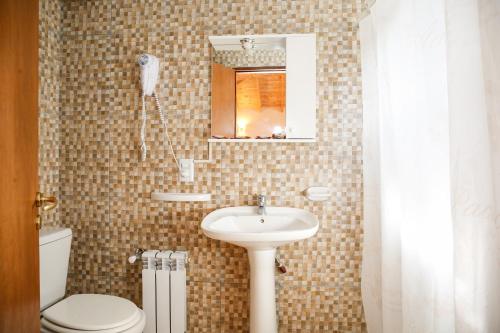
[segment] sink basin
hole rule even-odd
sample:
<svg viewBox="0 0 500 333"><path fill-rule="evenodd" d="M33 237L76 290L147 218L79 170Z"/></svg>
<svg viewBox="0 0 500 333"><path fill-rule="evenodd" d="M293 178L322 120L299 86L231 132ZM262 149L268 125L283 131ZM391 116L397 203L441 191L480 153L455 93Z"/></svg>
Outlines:
<svg viewBox="0 0 500 333"><path fill-rule="evenodd" d="M211 238L227 242L250 249L272 249L284 244L308 238L312 236L317 232L319 224L318 221L314 215L304 210L295 208L273 207L266 207L266 215L258 215L258 207L250 207L235 207L223 208L215 211L206 216L203 221L201 227L205 235Z"/></svg>
<svg viewBox="0 0 500 333"><path fill-rule="evenodd" d="M206 216L201 223L202 232L210 238L227 242L246 248L248 253L250 266L250 333L277 333L275 294L275 264L276 248L281 245L309 238L315 235L319 227L319 222L314 215L302 209L282 207L266 207L265 215L259 214L258 207L245 206L241 207L229 207L216 210Z"/></svg>

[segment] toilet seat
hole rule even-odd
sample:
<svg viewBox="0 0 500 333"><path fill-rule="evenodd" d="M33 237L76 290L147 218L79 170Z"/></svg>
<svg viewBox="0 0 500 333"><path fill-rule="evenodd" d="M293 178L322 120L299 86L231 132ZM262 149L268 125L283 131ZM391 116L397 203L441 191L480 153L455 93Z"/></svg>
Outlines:
<svg viewBox="0 0 500 333"><path fill-rule="evenodd" d="M43 312L41 321L42 327L46 332L69 333L91 332L98 333L140 333L144 327L145 323L145 316L143 311L138 308L135 304L125 299L116 296L93 294L82 294L78 295L73 295L57 303Z"/></svg>
<svg viewBox="0 0 500 333"><path fill-rule="evenodd" d="M41 319L41 332L44 333L142 333L145 325L145 318L144 311L140 310L141 315L139 321L132 326L128 327L122 326L111 329L94 331L80 330L76 330L58 326L52 323L44 318Z"/></svg>

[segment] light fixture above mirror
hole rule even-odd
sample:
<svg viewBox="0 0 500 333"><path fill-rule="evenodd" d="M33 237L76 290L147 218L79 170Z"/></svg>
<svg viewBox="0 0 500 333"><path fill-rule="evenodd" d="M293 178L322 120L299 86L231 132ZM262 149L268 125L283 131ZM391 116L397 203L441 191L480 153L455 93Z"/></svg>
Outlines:
<svg viewBox="0 0 500 333"><path fill-rule="evenodd" d="M240 40L241 45L242 49L248 52L251 52L255 47L255 40L251 38L244 38Z"/></svg>

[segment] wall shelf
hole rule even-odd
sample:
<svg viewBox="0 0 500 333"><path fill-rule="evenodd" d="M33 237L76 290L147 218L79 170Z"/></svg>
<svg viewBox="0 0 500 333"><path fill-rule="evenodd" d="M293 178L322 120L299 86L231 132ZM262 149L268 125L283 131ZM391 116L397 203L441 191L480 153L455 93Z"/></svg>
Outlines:
<svg viewBox="0 0 500 333"><path fill-rule="evenodd" d="M175 193L155 192L151 192L151 200L167 201L180 202L205 202L211 200L211 194L203 193Z"/></svg>
<svg viewBox="0 0 500 333"><path fill-rule="evenodd" d="M212 138L207 140L210 143L315 143L317 139L214 139Z"/></svg>

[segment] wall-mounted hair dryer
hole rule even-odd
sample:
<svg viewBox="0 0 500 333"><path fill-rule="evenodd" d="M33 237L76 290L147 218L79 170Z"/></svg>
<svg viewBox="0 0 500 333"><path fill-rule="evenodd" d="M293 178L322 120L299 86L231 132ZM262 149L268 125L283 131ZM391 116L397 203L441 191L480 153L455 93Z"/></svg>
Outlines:
<svg viewBox="0 0 500 333"><path fill-rule="evenodd" d="M140 67L140 74L141 84L142 90L144 95L149 96L153 96L155 86L157 82L159 74L159 60L155 56L147 54L142 54L138 59L138 63Z"/></svg>
<svg viewBox="0 0 500 333"><path fill-rule="evenodd" d="M142 91L142 123L140 137L141 135L141 157L143 161L146 159L147 153L147 147L145 138L145 134L147 118L145 96L153 96L155 99L156 106L162 123L164 128L164 132L171 152L178 169L179 169L179 164L174 151L168 132L166 119L163 112L156 92L155 91L155 86L158 80L159 74L159 59L153 55L147 54L141 54L138 59L138 63L140 67L140 76Z"/></svg>

